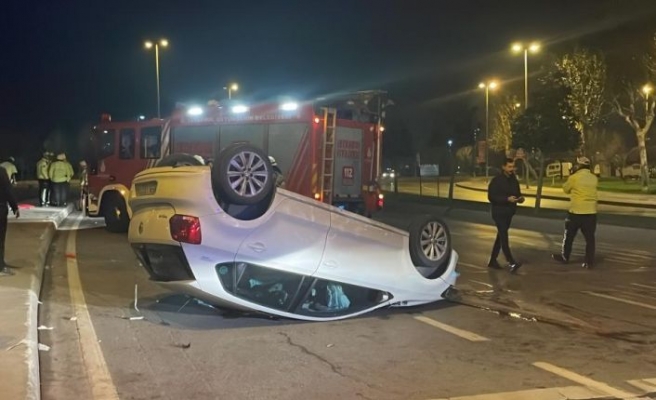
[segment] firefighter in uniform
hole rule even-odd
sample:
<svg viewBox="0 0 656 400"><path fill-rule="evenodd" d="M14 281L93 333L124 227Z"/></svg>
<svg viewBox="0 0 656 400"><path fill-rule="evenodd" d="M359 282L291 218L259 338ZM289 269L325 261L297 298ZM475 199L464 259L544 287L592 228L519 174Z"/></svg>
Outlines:
<svg viewBox="0 0 656 400"><path fill-rule="evenodd" d="M17 219L20 215L17 202L13 194L13 191L11 183L5 170L0 166L0 276L4 276L13 275L13 272L10 270L5 262L5 242L7 230L9 207Z"/></svg>
<svg viewBox="0 0 656 400"><path fill-rule="evenodd" d="M48 173L49 165L50 165L49 154L48 152L44 152L42 158L37 162L36 167L36 173L39 186L39 206L43 207L48 205L49 199L50 185L50 181Z"/></svg>
<svg viewBox="0 0 656 400"><path fill-rule="evenodd" d="M70 181L74 174L73 169L69 162L67 161L64 153L58 154L56 159L49 167L49 171L48 175L52 185L51 205L56 206L66 206L68 195L68 186Z"/></svg>

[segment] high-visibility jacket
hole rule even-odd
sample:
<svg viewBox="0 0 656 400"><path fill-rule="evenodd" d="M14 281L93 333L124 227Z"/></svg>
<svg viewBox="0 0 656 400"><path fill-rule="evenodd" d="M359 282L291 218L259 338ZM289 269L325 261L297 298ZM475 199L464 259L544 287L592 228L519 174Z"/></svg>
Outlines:
<svg viewBox="0 0 656 400"><path fill-rule="evenodd" d="M40 180L49 180L49 178L48 171L50 162L46 158L42 158L37 162L36 167L37 179Z"/></svg>
<svg viewBox="0 0 656 400"><path fill-rule="evenodd" d="M571 202L569 212L573 214L597 214L597 191L598 179L588 168L582 168L571 175L563 185L563 190L566 194L570 194Z"/></svg>
<svg viewBox="0 0 656 400"><path fill-rule="evenodd" d="M6 161L1 163L0 162L0 167L4 168L10 181L13 181L13 177L17 175L17 169L15 165L10 161Z"/></svg>
<svg viewBox="0 0 656 400"><path fill-rule="evenodd" d="M64 160L56 160L50 164L48 176L53 183L62 183L70 181L74 173L71 164Z"/></svg>

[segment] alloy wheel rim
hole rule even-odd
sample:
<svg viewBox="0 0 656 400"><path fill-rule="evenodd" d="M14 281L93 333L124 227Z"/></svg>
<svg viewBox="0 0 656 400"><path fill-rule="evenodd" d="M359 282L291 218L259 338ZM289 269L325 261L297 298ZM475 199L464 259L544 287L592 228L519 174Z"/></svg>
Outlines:
<svg viewBox="0 0 656 400"><path fill-rule="evenodd" d="M227 175L230 186L233 191L243 197L253 197L262 192L269 178L268 168L264 160L257 153L246 151L238 153L230 159L227 170Z"/></svg>
<svg viewBox="0 0 656 400"><path fill-rule="evenodd" d="M445 228L440 223L433 221L425 225L421 232L420 243L422 251L429 260L434 261L441 259L447 251L447 236Z"/></svg>

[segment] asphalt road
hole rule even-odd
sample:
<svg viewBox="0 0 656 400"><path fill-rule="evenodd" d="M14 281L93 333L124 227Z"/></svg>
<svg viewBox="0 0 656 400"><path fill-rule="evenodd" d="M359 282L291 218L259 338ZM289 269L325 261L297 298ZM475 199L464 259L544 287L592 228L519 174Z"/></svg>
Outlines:
<svg viewBox="0 0 656 400"><path fill-rule="evenodd" d="M413 309L382 310L357 319L326 323L308 323L267 318L214 309L191 299L165 291L149 281L145 272L139 267L125 236L106 233L98 220L83 220L80 230L60 231L51 251L43 288L40 324L53 330L42 329L40 342L52 347L41 355L42 399L80 399L439 399L495 394L475 400L509 399L628 398L656 390L656 375L656 352L653 347L656 324L656 255L653 232L629 228L599 226L599 266L588 272L575 265L554 265L548 258L549 251L557 249L563 222L517 217L510 237L517 256L527 263L517 276L484 268L494 232L485 214L458 210L448 215L454 245L461 255L459 287L465 301L444 302ZM478 302L492 306L511 303L550 316L549 323L523 317L522 313L506 313L469 305ZM411 213L428 211L419 206L412 210L390 208L376 218L403 228ZM134 304L136 283L138 290L138 312ZM66 224L74 228L74 215Z"/></svg>

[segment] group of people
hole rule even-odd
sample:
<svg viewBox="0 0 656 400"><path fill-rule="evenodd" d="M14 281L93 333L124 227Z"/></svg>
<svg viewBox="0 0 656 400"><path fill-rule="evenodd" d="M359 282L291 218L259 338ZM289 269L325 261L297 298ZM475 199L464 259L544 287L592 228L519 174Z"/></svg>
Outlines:
<svg viewBox="0 0 656 400"><path fill-rule="evenodd" d="M565 264L569 262L574 239L580 229L586 241L585 257L582 268L590 268L594 267L595 245L595 234L597 222L597 192L598 178L590 169L591 164L589 159L585 157L579 157L567 180L563 185L563 191L570 196L570 207L565 222L565 231L560 252L552 254L552 260ZM513 257L510 247L508 232L518 204L524 203L525 199L521 192L520 185L515 175L515 164L513 159L507 158L502 166L502 173L491 180L488 187L488 199L491 204L491 213L497 229L497 235L487 267L498 270L504 268L496 261L501 250L504 255L511 273L515 273L523 264Z"/></svg>
<svg viewBox="0 0 656 400"><path fill-rule="evenodd" d="M36 163L36 173L39 184L39 206L66 206L68 197L70 182L74 175L74 171L72 165L68 162L64 153L59 153L55 158L54 153L48 152L44 152L42 158Z"/></svg>

